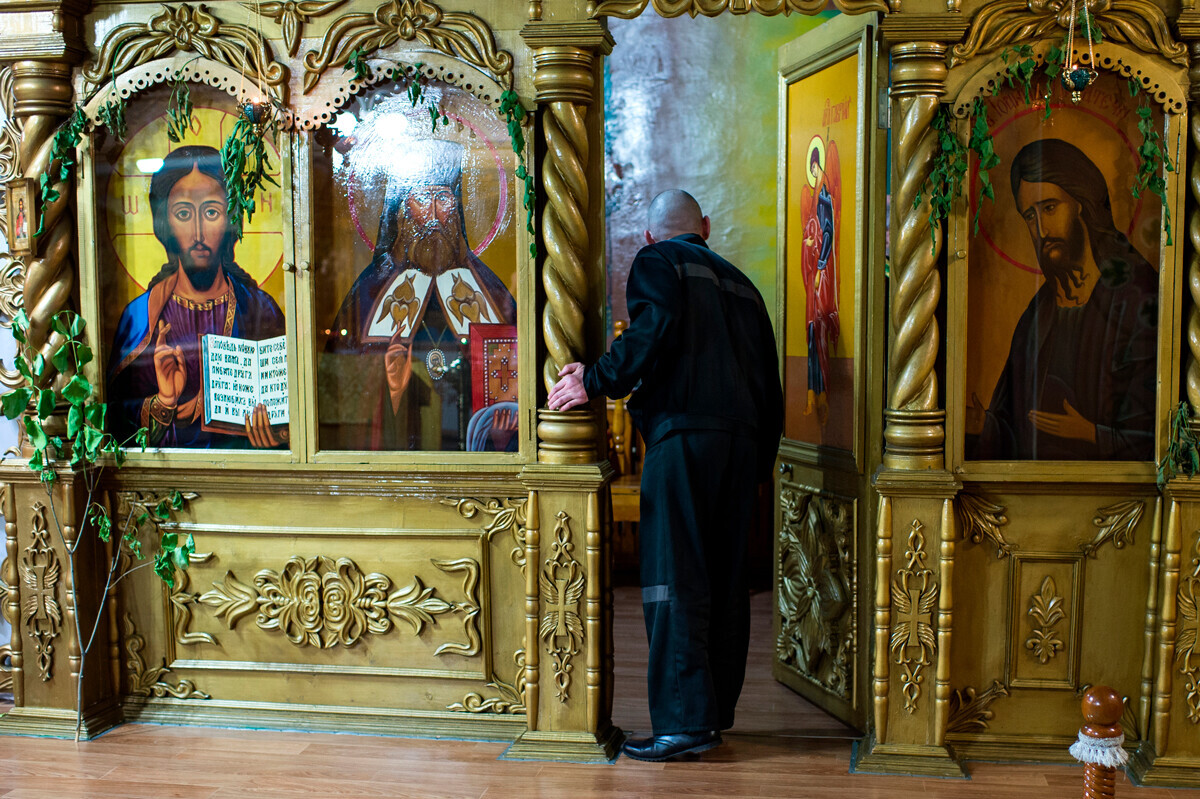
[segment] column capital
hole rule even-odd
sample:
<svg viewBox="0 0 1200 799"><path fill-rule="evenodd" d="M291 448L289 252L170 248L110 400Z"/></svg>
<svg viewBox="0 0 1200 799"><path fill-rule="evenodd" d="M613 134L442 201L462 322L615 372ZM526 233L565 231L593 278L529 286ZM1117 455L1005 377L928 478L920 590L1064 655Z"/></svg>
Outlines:
<svg viewBox="0 0 1200 799"><path fill-rule="evenodd" d="M610 54L615 41L599 21L557 22L532 21L522 29L521 36L534 52L534 83L538 103L570 102L589 106L596 97L596 83L594 69L595 57Z"/></svg>
<svg viewBox="0 0 1200 799"><path fill-rule="evenodd" d="M928 95L941 96L944 92L947 73L946 57L947 47L943 42L910 42L892 48L891 78L892 82L891 96L895 99L916 95Z"/></svg>
<svg viewBox="0 0 1200 799"><path fill-rule="evenodd" d="M19 118L36 115L47 115L66 118L71 112L74 93L71 81L71 64L64 61L22 60L13 63L14 116Z"/></svg>

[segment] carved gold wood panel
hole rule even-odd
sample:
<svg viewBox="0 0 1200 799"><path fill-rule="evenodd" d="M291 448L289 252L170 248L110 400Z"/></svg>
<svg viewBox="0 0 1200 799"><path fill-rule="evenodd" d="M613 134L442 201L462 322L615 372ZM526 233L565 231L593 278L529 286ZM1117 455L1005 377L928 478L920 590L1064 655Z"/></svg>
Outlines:
<svg viewBox="0 0 1200 799"><path fill-rule="evenodd" d="M852 699L857 608L856 587L856 503L854 499L828 496L810 488L782 483L779 496L781 518L777 538L776 611L779 617L779 630L776 642L776 661L825 691L847 700Z"/></svg>
<svg viewBox="0 0 1200 799"><path fill-rule="evenodd" d="M22 600L21 625L34 643L34 652L42 681L46 682L53 678L54 641L60 634L62 622L62 607L59 600L58 586L61 576L61 562L49 542L49 534L44 505L38 501L33 507L30 544L23 550L20 566L22 581L21 596Z"/></svg>
<svg viewBox="0 0 1200 799"><path fill-rule="evenodd" d="M524 617L526 498L483 494L455 496L444 490L418 496L380 492L372 496L263 495L251 498L210 489L175 525L175 532L193 534L201 551L193 555L190 570L167 591L145 570L122 583L122 605L135 629L125 631L121 659L125 691L137 713L212 714L203 700L172 705L183 694L195 700L207 694L240 712L244 703L259 704L276 714L305 704L335 708L374 707L395 713L475 724L518 723L526 708ZM337 527L305 526L317 520L336 520ZM253 524L266 513L272 525Z"/></svg>
<svg viewBox="0 0 1200 799"><path fill-rule="evenodd" d="M1012 558L1011 575L1010 634L1008 645L1008 685L1012 687L1076 689L1078 682L1079 636L1081 631L1082 555L1018 554Z"/></svg>
<svg viewBox="0 0 1200 799"><path fill-rule="evenodd" d="M937 605L939 587L934 573L926 564L927 553L924 526L919 520L913 520L909 529L903 557L905 566L896 570L891 586L891 597L894 616L889 649L894 663L898 666L904 710L909 714L916 712L926 678L924 669L932 664L937 645L933 627L933 615Z"/></svg>
<svg viewBox="0 0 1200 799"><path fill-rule="evenodd" d="M437 626L442 616L460 615L466 643L450 642L441 644L434 654L457 653L470 657L480 652L478 583L479 562L466 558L451 561L432 559L433 565L445 572L464 572L463 599L453 602L446 601L416 575L403 586L395 586L391 577L377 572L365 573L351 558L305 557L292 556L280 571L265 569L256 573L250 586L227 571L223 581L198 599L232 630L241 619L255 613L255 623L260 630L281 632L290 642L300 647L310 646L327 649L339 645L351 648L369 635L386 635L404 621L418 637L427 625Z"/></svg>
<svg viewBox="0 0 1200 799"><path fill-rule="evenodd" d="M956 551L955 644L952 653L952 692L948 733L956 749L981 757L1035 757L1048 738L1073 736L1078 726L1078 690L1085 684L1110 684L1129 698L1135 709L1141 706L1147 601L1150 595L1149 562L1154 514L1151 500L1065 486L1002 487L970 483L963 491L973 499L956 499L963 536L969 543ZM1138 720L1129 733L1145 726Z"/></svg>

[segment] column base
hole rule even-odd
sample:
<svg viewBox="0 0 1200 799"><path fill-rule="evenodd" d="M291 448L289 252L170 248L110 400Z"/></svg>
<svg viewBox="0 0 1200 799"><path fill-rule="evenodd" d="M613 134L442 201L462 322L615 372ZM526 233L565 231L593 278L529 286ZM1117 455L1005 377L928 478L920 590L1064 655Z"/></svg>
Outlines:
<svg viewBox="0 0 1200 799"><path fill-rule="evenodd" d="M531 760L578 763L613 763L625 736L619 728L610 725L602 734L562 731L526 731L506 751L500 758L506 760Z"/></svg>
<svg viewBox="0 0 1200 799"><path fill-rule="evenodd" d="M971 779L963 766L946 747L908 744L876 744L872 736L854 743L851 756L850 773L861 773L933 777L947 779Z"/></svg>
<svg viewBox="0 0 1200 799"><path fill-rule="evenodd" d="M74 739L76 730L76 713L72 710L57 708L41 708L17 707L0 717L0 735L21 735L39 737ZM124 722L122 708L119 702L113 699L92 707L84 713L79 740L90 740L99 736Z"/></svg>

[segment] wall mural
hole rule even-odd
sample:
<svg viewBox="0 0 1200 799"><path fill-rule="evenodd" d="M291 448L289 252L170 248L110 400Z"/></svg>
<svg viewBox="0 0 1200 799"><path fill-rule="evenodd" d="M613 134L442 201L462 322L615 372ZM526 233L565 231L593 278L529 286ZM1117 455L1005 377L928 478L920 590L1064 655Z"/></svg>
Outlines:
<svg viewBox="0 0 1200 799"><path fill-rule="evenodd" d="M1137 100L1130 98L1124 80L1106 73L1075 103L1055 101L1048 119L1044 108L1030 107L1016 88L988 100L991 129L1001 165L991 171L997 199L982 206L979 235L971 237L966 405L966 458L988 460L1153 460L1154 450L1159 236L1161 205L1148 191L1136 199L1129 189L1137 169ZM1162 126L1161 110L1155 108L1154 125Z"/></svg>
<svg viewBox="0 0 1200 799"><path fill-rule="evenodd" d="M98 257L107 353L107 396L117 437L124 438L140 427L148 427L150 446L193 448L280 448L288 442L287 346L282 301L283 214L281 189L270 185L256 197L257 210L239 242L227 222L225 185L219 149L236 117L231 97L198 84L191 89L195 108L191 129L181 144L168 140L165 86L139 93L128 105L129 134L125 143L99 131L96 156ZM279 181L280 155L272 148L273 179Z"/></svg>

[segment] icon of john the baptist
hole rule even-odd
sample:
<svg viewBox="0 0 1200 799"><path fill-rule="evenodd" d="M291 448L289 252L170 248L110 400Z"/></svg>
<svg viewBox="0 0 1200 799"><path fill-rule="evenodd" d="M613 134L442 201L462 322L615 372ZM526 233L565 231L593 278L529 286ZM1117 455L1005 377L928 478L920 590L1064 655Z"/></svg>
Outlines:
<svg viewBox="0 0 1200 799"><path fill-rule="evenodd" d="M349 290L333 323L320 365L321 444L323 448L366 450L457 450L466 448L466 432L472 408L469 330L472 323L516 324L516 303L502 280L474 254L467 239L462 203L462 145L438 140L415 143L390 173L373 258ZM334 408L341 423L328 423Z"/></svg>
<svg viewBox="0 0 1200 799"><path fill-rule="evenodd" d="M145 290L123 310L110 352L108 394L121 438L139 427L148 428L150 445L161 447L214 448L279 447L287 441L287 427L271 427L263 404L245 419L244 435L203 430L204 398L200 342L206 333L257 341L285 334L285 317L276 303L234 260L236 234L228 223L226 190L219 152L208 146L185 146L171 152L151 179L149 197L155 236L165 249L167 261Z"/></svg>
<svg viewBox="0 0 1200 799"><path fill-rule="evenodd" d="M1006 362L986 410L975 395L967 412L967 456L980 459L1121 460L1153 460L1156 378L1158 273L1115 226L1105 175L1076 145L1055 138L1029 142L1016 156L1011 167L1011 187L1017 208L1026 222L1045 280L1016 324Z"/></svg>

